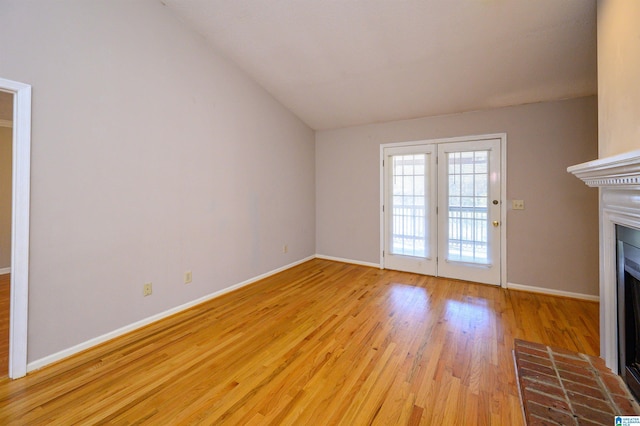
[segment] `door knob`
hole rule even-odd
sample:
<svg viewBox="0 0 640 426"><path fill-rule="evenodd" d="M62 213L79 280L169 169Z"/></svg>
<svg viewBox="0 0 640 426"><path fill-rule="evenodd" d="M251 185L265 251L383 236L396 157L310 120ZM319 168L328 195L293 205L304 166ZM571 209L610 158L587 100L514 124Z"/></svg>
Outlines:
<svg viewBox="0 0 640 426"><path fill-rule="evenodd" d="M500 222L498 221L494 221L492 222L494 227L498 227L500 224Z"/></svg>

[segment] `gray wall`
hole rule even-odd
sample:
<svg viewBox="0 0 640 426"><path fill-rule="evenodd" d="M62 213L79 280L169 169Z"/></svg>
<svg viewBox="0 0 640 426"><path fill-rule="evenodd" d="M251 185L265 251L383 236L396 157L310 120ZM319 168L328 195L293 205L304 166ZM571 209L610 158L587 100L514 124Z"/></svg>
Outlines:
<svg viewBox="0 0 640 426"><path fill-rule="evenodd" d="M12 41L0 44L0 77L29 84L33 87L31 226L28 361L33 361L314 254L315 250L314 133L231 63L222 58L156 0L64 1L3 1L0 16L0 39ZM142 298L142 285L153 281L153 296ZM183 285L183 272L193 271L193 283Z"/></svg>
<svg viewBox="0 0 640 426"><path fill-rule="evenodd" d="M507 132L507 199L524 199L526 208L522 211L508 211L507 252L507 281L512 283L590 295L598 295L598 224L597 191L586 187L582 182L566 172L568 166L594 159L597 155L597 97L589 97L564 101L543 103L475 112L316 132L316 245L318 254L374 263L379 263L380 232L379 217L379 146L384 143Z"/></svg>

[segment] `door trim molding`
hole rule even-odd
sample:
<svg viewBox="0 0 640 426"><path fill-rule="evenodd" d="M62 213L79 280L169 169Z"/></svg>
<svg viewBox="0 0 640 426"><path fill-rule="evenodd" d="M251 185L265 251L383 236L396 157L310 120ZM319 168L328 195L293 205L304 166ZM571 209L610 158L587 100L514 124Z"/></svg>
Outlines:
<svg viewBox="0 0 640 426"><path fill-rule="evenodd" d="M500 287L507 288L507 202L506 197L507 165L507 133L484 134L444 138L417 140L379 144L379 195L380 241L379 253L380 259L380 268L385 269L385 260L383 255L385 242L384 221L384 186L385 180L383 164L384 156L384 149L389 148L408 146L447 143L484 140L487 139L499 139L501 150L501 172L500 196L501 200L500 221L502 226L500 254Z"/></svg>
<svg viewBox="0 0 640 426"><path fill-rule="evenodd" d="M8 374L10 378L14 379L25 376L27 371L27 345L29 250L30 196L31 124L31 86L26 84L0 78L0 90L13 94L14 103L13 108L13 132L12 213L11 274L10 307L9 366Z"/></svg>

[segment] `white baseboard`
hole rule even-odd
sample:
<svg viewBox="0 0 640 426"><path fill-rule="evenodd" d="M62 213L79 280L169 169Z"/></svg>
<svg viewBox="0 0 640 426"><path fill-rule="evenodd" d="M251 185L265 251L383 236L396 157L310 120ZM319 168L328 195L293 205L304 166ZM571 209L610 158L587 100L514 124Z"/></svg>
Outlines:
<svg viewBox="0 0 640 426"><path fill-rule="evenodd" d="M380 268L380 264L349 259L330 256L323 255L319 254L316 254L315 258L334 261L359 265Z"/></svg>
<svg viewBox="0 0 640 426"><path fill-rule="evenodd" d="M560 290L551 289L533 286L524 285L512 283L507 283L507 288L510 289L543 294L566 297L590 301L599 302L599 296L586 294L569 292Z"/></svg>
<svg viewBox="0 0 640 426"><path fill-rule="evenodd" d="M66 349L31 362L27 366L27 372L31 372L95 346L155 322L182 311L220 296L268 277L313 259L317 256L310 256L308 257L276 269L223 289L165 311L125 326Z"/></svg>
<svg viewBox="0 0 640 426"><path fill-rule="evenodd" d="M10 274L11 272L11 267L8 267L4 268L0 268L0 275Z"/></svg>

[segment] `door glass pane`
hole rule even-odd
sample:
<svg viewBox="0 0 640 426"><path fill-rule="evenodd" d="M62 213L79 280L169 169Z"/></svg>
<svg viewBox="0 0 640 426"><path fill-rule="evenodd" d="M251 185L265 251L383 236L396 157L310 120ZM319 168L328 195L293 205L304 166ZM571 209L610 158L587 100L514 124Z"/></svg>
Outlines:
<svg viewBox="0 0 640 426"><path fill-rule="evenodd" d="M489 181L488 168L489 151L473 151L469 152L456 152L447 154L448 174L448 225L447 260L484 264L490 263L488 251L488 185Z"/></svg>
<svg viewBox="0 0 640 426"><path fill-rule="evenodd" d="M428 172L428 154L413 154L391 156L392 168L392 183L391 212L392 216L391 225L391 254L412 256L425 258L429 257L427 217L428 202L425 198Z"/></svg>

